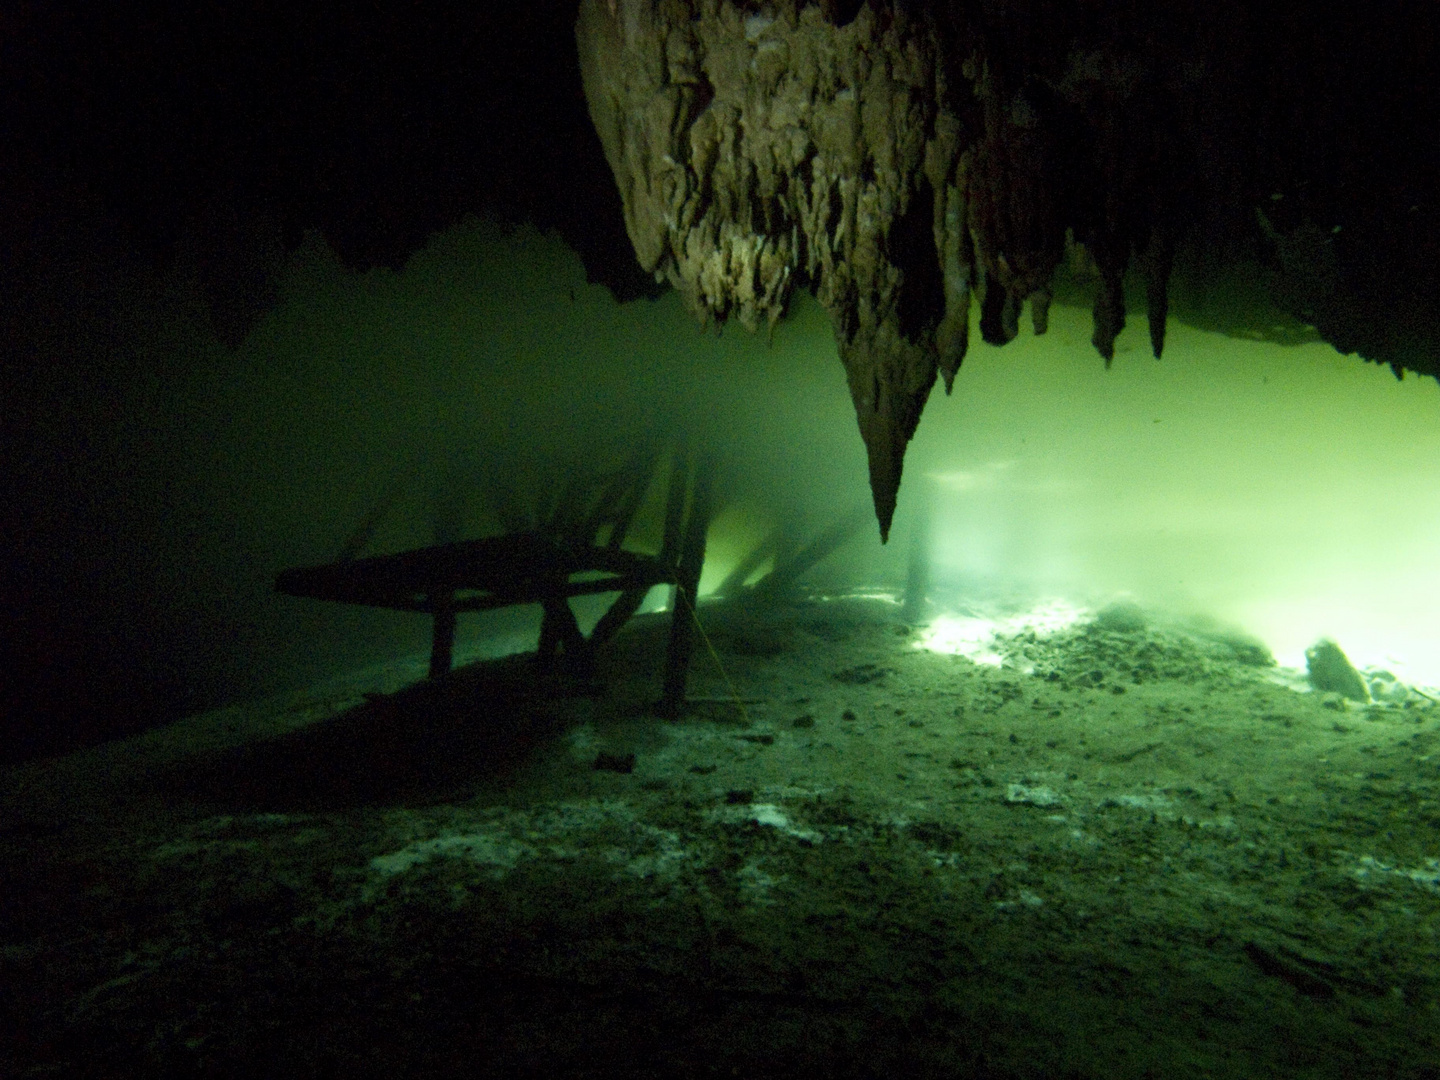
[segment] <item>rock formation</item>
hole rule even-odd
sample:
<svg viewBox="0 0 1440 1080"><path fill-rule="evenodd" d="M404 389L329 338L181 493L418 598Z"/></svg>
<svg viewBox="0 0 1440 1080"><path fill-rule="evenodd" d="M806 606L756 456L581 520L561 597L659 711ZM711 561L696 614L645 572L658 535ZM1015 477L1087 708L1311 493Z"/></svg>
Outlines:
<svg viewBox="0 0 1440 1080"><path fill-rule="evenodd" d="M1194 223L1253 219L1256 183L1267 183L1253 133L1287 114L1285 85L1277 81L1256 100L1276 30L1238 0L1090 3L887 0L582 0L576 31L588 107L620 191L628 234L644 270L672 283L701 321L735 318L751 329L779 319L796 284L812 289L831 317L869 459L870 479L882 537L889 533L905 451L938 373L948 389L965 354L971 294L978 294L983 338L998 345L1015 337L1024 301L1029 300L1035 333L1044 333L1053 274L1069 243L1080 245L1097 275L1093 343L1108 365L1126 315L1121 281L1133 258L1144 276L1153 353L1163 350L1169 277L1178 241ZM1326 240L1328 223L1305 220L1300 227Z"/></svg>

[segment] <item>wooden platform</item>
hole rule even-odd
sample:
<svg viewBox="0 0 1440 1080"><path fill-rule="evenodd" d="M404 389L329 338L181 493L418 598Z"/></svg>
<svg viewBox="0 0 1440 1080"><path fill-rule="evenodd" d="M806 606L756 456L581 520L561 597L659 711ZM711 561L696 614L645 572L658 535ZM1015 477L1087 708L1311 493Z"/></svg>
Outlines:
<svg viewBox="0 0 1440 1080"><path fill-rule="evenodd" d="M433 545L399 553L341 560L323 565L285 570L276 577L276 589L287 595L431 614L434 622L429 678L442 679L451 668L457 614L523 604L540 604L545 612L536 653L546 663L561 655L582 671L588 670L594 649L612 637L635 613L652 587L669 584L675 591L660 710L673 716L683 707L686 676L693 641L694 599L705 554L705 536L713 511L713 465L706 455L680 450L670 454L647 450L637 453L621 470L572 484L530 528L493 537ZM664 470L667 485L663 539L657 555L638 553L621 546L658 470ZM567 601L574 596L618 593L617 598L586 639Z"/></svg>

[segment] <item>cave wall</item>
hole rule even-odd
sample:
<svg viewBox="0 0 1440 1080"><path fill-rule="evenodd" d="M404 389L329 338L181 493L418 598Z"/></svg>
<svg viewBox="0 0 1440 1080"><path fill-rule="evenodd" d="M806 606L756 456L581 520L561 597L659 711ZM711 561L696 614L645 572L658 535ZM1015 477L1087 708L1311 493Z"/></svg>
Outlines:
<svg viewBox="0 0 1440 1080"><path fill-rule="evenodd" d="M1330 102L1318 93L1337 73L1307 66L1306 58L1338 57L1336 41L1304 8L1236 2L959 4L828 0L582 0L576 30L585 96L623 203L625 226L643 271L675 286L702 323L734 317L752 329L781 317L793 288L809 287L829 311L863 439L882 538L894 513L905 451L938 375L949 388L966 350L971 296L979 301L984 340L1001 345L1017 335L1023 303L1029 301L1034 332L1044 334L1057 266L1079 258L1094 272L1093 344L1108 366L1126 317L1126 270L1140 277L1154 356L1162 355L1176 250L1213 276L1237 258L1265 254L1276 299L1343 350L1434 374L1432 321L1412 296L1421 285L1375 244L1414 248L1421 233L1399 242L1368 169L1365 139L1383 140L1384 125L1354 102ZM1347 71L1372 109L1398 93L1404 78L1383 77L1387 40L1372 28ZM1407 199L1432 171L1434 134L1423 130L1412 158L1386 157L1389 200ZM1412 333L1402 346L1385 324L1399 309ZM1406 103L1407 116L1428 115L1427 106Z"/></svg>

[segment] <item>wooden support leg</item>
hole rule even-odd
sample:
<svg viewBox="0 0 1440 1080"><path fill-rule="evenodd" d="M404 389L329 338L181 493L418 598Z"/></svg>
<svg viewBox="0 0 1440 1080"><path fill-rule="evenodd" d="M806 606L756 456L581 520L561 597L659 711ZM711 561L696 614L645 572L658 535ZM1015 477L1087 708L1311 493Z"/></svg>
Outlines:
<svg viewBox="0 0 1440 1080"><path fill-rule="evenodd" d="M590 640L592 649L603 645L612 639L639 608L652 587L647 584L625 590L598 622L592 630Z"/></svg>
<svg viewBox="0 0 1440 1080"><path fill-rule="evenodd" d="M728 598L739 594L744 588L748 579L755 573L766 559L774 556L781 544L781 532L776 528L737 564L720 584L716 590L720 595ZM777 556L775 562L780 562Z"/></svg>
<svg viewBox="0 0 1440 1080"><path fill-rule="evenodd" d="M581 632L573 611L565 597L561 595L551 597L544 601L544 615L538 652L542 663L550 663L561 650L574 673L587 678L591 668L591 648Z"/></svg>
<svg viewBox="0 0 1440 1080"><path fill-rule="evenodd" d="M432 646L429 671L429 679L434 680L442 679L450 673L452 667L454 642L456 627L456 614L453 604L453 594L447 592L431 598L433 621Z"/></svg>
<svg viewBox="0 0 1440 1080"><path fill-rule="evenodd" d="M670 634L664 676L664 683L659 711L662 716L672 719L677 718L683 710L689 663L694 640L696 592L705 557L706 535L711 516L713 471L710 462L702 458L697 467L691 510L678 564Z"/></svg>
<svg viewBox="0 0 1440 1080"><path fill-rule="evenodd" d="M926 621L927 609L927 595L929 588L931 531L930 524L931 509L930 502L932 493L930 484L922 483L918 492L919 500L913 512L907 570L907 576L902 617L907 624L915 625Z"/></svg>
<svg viewBox="0 0 1440 1080"><path fill-rule="evenodd" d="M559 604L563 604L563 599L557 604L555 598L544 600L542 605L543 611L542 621L537 650L537 656L542 665L548 665L558 653L562 636L563 613L559 612Z"/></svg>
<svg viewBox="0 0 1440 1080"><path fill-rule="evenodd" d="M839 520L803 549L783 558L777 555L775 569L752 588L752 595L758 602L782 601L798 578L826 558L850 539L872 520L873 511L868 505L858 506L849 516Z"/></svg>
<svg viewBox="0 0 1440 1080"><path fill-rule="evenodd" d="M662 695L658 711L663 718L677 719L683 711L690 656L693 650L694 626L693 591L677 583L665 666Z"/></svg>

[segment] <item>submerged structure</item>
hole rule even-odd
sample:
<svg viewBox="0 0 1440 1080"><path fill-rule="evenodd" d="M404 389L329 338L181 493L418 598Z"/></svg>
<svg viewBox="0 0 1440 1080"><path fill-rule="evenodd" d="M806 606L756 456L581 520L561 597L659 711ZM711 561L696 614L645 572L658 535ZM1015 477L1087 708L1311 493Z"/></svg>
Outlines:
<svg viewBox="0 0 1440 1080"><path fill-rule="evenodd" d="M90 21L46 5L9 5L0 106L8 157L36 166L22 189L0 170L0 230L4 344L30 365L0 393L0 717L14 761L0 778L0 1076L235 1077L932 1080L1437 1080L1440 1059L1440 392L1342 354L1436 375L1438 4L1385 0L1333 14L1303 0L568 0L503 4L190 5L132 0Z"/></svg>
<svg viewBox="0 0 1440 1080"><path fill-rule="evenodd" d="M669 451L643 446L620 468L606 475L573 474L561 488L544 494L541 508L529 508L512 492L500 515L509 528L499 536L446 542L409 551L358 559L353 556L377 524L370 516L340 559L323 565L286 570L277 577L277 590L288 595L428 614L433 622L428 678L439 681L451 672L458 614L537 604L543 612L536 653L547 666L559 657L581 678L593 667L593 652L620 631L656 585L670 586L671 633L660 709L675 716L682 708L693 637L693 612L711 520L714 461L708 455L681 447ZM652 486L664 480L663 533L653 556L626 549L627 535ZM587 636L582 633L570 603L572 598L605 594L614 598Z"/></svg>

